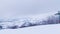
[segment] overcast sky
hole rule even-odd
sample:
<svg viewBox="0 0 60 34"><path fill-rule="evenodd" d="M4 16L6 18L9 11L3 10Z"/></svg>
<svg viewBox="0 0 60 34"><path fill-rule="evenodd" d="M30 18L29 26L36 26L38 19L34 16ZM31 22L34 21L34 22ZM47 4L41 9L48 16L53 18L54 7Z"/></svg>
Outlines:
<svg viewBox="0 0 60 34"><path fill-rule="evenodd" d="M60 0L0 0L0 17L8 17L15 16L19 16L23 14L37 14L38 12L38 14L50 12L58 12L56 11L60 10Z"/></svg>

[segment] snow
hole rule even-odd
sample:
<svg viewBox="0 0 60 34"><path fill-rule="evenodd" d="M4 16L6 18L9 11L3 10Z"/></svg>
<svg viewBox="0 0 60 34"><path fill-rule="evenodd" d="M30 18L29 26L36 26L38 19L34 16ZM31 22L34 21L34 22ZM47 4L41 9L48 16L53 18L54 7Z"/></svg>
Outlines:
<svg viewBox="0 0 60 34"><path fill-rule="evenodd" d="M24 17L24 18L17 18L17 19L6 19L4 20L4 19L2 19L0 24L3 27L2 29L0 29L0 32L1 34L59 34L60 33L60 24L58 22L55 21L59 19L58 16L54 15L55 13L52 14L52 13L50 14L50 13L41 14L41 15L39 14L39 15L35 15L33 16L32 14L30 18L30 15L28 17ZM47 22L45 23L45 21L47 21L48 18L47 17L49 17L50 18L49 20L52 19L54 20L54 23L53 22L51 22L52 24L49 25L49 22ZM32 26L30 25L30 23L39 25L38 24L43 24L38 26ZM25 27L25 28L18 28L21 27L23 25L23 26L28 26L28 27ZM16 28L14 26L17 26L17 28L16 29L13 29L13 28ZM44 23L43 20L45 20ZM40 21L42 21L41 23ZM44 24L46 24L45 26ZM3 28L5 28L4 30ZM39 17L40 17L40 18ZM55 23L56 22L56 23ZM47 24L46 23L47 23ZM56 23L57 23L57 24ZM23 24L24 24L24 25ZM30 25L30 26L29 26ZM31 27L30 27L31 26ZM13 27L13 28L12 28Z"/></svg>
<svg viewBox="0 0 60 34"><path fill-rule="evenodd" d="M53 13L51 12L51 15L50 12L49 13L39 14L39 15L30 15L26 17L22 17L22 18L14 18L14 19L2 19L0 24L2 26L2 28L4 28L5 29L9 27L9 28L14 26L15 27L15 26L18 26L18 29L19 27L27 27L28 26L29 27L29 26L33 26L33 25L55 24L58 23L56 20L58 20L58 16L55 15L55 16L54 15L55 13ZM49 21L48 21L48 17L49 17ZM52 19L53 21L51 21ZM56 17L55 16L56 16Z"/></svg>
<svg viewBox="0 0 60 34"><path fill-rule="evenodd" d="M60 34L60 24L55 24L51 25L48 25L36 26L23 28L15 29L6 29L0 30L0 34Z"/></svg>

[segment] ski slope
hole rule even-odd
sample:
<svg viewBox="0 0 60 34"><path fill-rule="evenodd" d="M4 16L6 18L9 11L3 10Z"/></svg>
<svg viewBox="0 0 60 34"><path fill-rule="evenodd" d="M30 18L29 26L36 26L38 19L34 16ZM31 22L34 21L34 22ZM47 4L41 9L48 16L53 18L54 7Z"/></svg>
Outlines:
<svg viewBox="0 0 60 34"><path fill-rule="evenodd" d="M0 30L0 34L60 34L60 24L56 24L52 25L48 25L36 26L23 28L15 29L6 29Z"/></svg>

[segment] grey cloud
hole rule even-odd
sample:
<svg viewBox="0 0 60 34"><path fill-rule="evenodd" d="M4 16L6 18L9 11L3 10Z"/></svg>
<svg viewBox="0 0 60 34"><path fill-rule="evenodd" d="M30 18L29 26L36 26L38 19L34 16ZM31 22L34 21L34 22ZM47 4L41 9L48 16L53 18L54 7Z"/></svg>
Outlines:
<svg viewBox="0 0 60 34"><path fill-rule="evenodd" d="M60 10L60 1L59 3L60 0L0 0L0 15L1 13L0 17L5 17L16 16L16 15L20 16L20 14L33 14L40 13L38 14L49 12L56 11Z"/></svg>

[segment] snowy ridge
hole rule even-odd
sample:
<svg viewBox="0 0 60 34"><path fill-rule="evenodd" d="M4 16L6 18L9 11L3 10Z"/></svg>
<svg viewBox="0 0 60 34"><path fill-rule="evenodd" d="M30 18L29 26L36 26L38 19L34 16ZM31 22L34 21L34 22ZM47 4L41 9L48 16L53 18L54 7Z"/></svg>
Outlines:
<svg viewBox="0 0 60 34"><path fill-rule="evenodd" d="M48 14L44 14L32 16L30 18L30 16L22 18L14 19L1 20L0 23L0 29L13 29L26 27L33 26L40 25L53 24L58 24L59 23L58 19L59 21L59 17L57 15L49 14L51 13Z"/></svg>

